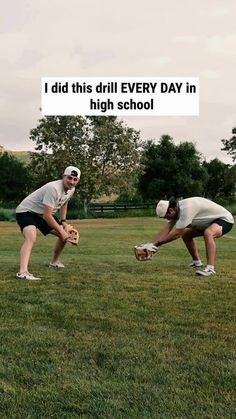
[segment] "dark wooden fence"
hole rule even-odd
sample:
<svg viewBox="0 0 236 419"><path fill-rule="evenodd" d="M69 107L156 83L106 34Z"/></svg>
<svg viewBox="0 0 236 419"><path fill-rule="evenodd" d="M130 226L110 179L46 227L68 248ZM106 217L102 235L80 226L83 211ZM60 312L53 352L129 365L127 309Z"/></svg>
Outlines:
<svg viewBox="0 0 236 419"><path fill-rule="evenodd" d="M88 207L89 211L100 212L102 213L105 212L123 211L127 210L146 209L152 208L151 209L156 207L156 203L152 202L150 203L139 203L141 204L133 203L116 203L110 204L90 203Z"/></svg>

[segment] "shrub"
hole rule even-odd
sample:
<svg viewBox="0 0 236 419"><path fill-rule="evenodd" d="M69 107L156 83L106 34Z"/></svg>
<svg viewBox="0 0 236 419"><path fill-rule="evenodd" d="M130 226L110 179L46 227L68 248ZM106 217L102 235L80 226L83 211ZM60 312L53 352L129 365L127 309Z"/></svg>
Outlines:
<svg viewBox="0 0 236 419"><path fill-rule="evenodd" d="M15 219L15 210L12 209L0 208L0 221L14 221Z"/></svg>

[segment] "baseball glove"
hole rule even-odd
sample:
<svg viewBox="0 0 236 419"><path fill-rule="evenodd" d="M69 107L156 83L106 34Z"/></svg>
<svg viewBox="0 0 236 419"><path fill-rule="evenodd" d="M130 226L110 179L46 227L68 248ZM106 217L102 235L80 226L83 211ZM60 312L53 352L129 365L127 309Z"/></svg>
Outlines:
<svg viewBox="0 0 236 419"><path fill-rule="evenodd" d="M158 249L159 248L152 243L147 243L145 244L140 244L134 247L134 251L136 259L139 261L144 261L151 260L153 256L157 253Z"/></svg>
<svg viewBox="0 0 236 419"><path fill-rule="evenodd" d="M66 241L69 243L76 245L78 245L79 241L79 234L78 230L73 227L72 225L68 224L65 227L65 231L67 232L69 236Z"/></svg>

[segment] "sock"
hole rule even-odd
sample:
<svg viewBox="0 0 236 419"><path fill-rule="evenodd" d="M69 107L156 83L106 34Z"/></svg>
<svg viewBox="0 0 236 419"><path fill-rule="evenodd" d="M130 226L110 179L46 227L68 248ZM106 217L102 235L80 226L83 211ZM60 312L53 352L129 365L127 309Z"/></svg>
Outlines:
<svg viewBox="0 0 236 419"><path fill-rule="evenodd" d="M200 259L198 260L193 260L193 263L196 263L200 265L201 264L202 264L201 260Z"/></svg>
<svg viewBox="0 0 236 419"><path fill-rule="evenodd" d="M208 270L213 270L214 272L214 265L207 265L206 268L206 270L210 269Z"/></svg>

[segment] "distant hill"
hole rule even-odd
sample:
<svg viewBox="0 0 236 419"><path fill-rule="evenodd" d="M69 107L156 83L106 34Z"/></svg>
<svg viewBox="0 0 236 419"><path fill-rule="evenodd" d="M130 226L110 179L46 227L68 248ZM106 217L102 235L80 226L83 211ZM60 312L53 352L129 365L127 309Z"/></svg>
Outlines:
<svg viewBox="0 0 236 419"><path fill-rule="evenodd" d="M9 151L9 154L13 155L15 157L23 163L27 165L30 163L30 152L28 151Z"/></svg>
<svg viewBox="0 0 236 419"><path fill-rule="evenodd" d="M18 159L19 160L26 165L28 165L30 162L30 152L28 151L14 151L3 148L5 147L0 146L0 154L6 152L11 155Z"/></svg>

